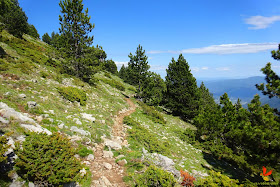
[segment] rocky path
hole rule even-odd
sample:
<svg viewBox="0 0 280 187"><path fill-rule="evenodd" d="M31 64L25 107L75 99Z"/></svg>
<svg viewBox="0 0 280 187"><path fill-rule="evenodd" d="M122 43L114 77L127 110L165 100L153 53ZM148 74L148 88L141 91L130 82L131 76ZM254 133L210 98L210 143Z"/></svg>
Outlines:
<svg viewBox="0 0 280 187"><path fill-rule="evenodd" d="M120 161L117 163L115 162L116 158L113 157L113 153L110 151L105 151L104 148L106 141L105 139L105 143L100 143L102 144L97 145L96 150L94 155L95 159L91 163L90 169L93 175L93 180L92 187L108 187L106 186L115 187L125 187L127 186L122 179L125 175L125 170L124 166L125 164L125 160ZM130 106L131 107L127 110L119 113L114 120L114 125L112 129L112 141L110 142L115 142L124 146L128 144L126 139L125 130L123 125L123 121L124 117L130 115L135 111L136 107L134 103L129 99L125 99Z"/></svg>

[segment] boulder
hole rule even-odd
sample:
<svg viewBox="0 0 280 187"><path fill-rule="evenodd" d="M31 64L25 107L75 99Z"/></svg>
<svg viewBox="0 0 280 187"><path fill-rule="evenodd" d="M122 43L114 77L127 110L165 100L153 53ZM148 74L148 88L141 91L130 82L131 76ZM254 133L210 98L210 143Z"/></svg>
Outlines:
<svg viewBox="0 0 280 187"><path fill-rule="evenodd" d="M113 169L112 168L112 165L108 163L103 163L104 167L109 170Z"/></svg>
<svg viewBox="0 0 280 187"><path fill-rule="evenodd" d="M18 96L23 99L27 98L26 97L26 95L24 94L19 94Z"/></svg>
<svg viewBox="0 0 280 187"><path fill-rule="evenodd" d="M81 117L85 119L90 121L91 122L95 122L96 119L94 119L96 118L91 115L93 114L81 113Z"/></svg>
<svg viewBox="0 0 280 187"><path fill-rule="evenodd" d="M101 176L99 180L99 184L103 187L111 187L112 185L108 179L104 176Z"/></svg>
<svg viewBox="0 0 280 187"><path fill-rule="evenodd" d="M127 162L124 158L123 160L119 160L117 163L119 164L117 165L123 166L128 163Z"/></svg>
<svg viewBox="0 0 280 187"><path fill-rule="evenodd" d="M85 176L87 172L86 171L84 167L83 169L78 172L81 173L81 177Z"/></svg>
<svg viewBox="0 0 280 187"><path fill-rule="evenodd" d="M103 157L106 158L113 158L113 152L111 151L105 151L104 149L103 153Z"/></svg>
<svg viewBox="0 0 280 187"><path fill-rule="evenodd" d="M0 116L0 123L7 124L9 123L9 120L7 120Z"/></svg>
<svg viewBox="0 0 280 187"><path fill-rule="evenodd" d="M160 167L165 170L171 173L176 177L179 178L180 176L180 172L177 170L176 170L174 166L175 164L172 159L169 158L160 154L156 153L148 153L143 147L143 153L142 160L145 159L153 163L157 166Z"/></svg>
<svg viewBox="0 0 280 187"><path fill-rule="evenodd" d="M39 133L46 133L47 135L51 135L52 133L48 130L44 128L39 125L34 126L36 125L26 124L21 124L20 126L27 129L27 130Z"/></svg>
<svg viewBox="0 0 280 187"><path fill-rule="evenodd" d="M120 144L114 141L104 138L104 144L110 148L116 150L120 150L122 147Z"/></svg>
<svg viewBox="0 0 280 187"><path fill-rule="evenodd" d="M86 160L93 161L94 159L94 155L93 154L89 154L86 159Z"/></svg>
<svg viewBox="0 0 280 187"><path fill-rule="evenodd" d="M84 136L90 135L89 136L91 135L90 132L80 129L75 126L72 126L70 129L70 130L78 133Z"/></svg>
<svg viewBox="0 0 280 187"><path fill-rule="evenodd" d="M28 108L33 109L31 108L36 108L37 104L35 101L29 101L27 102Z"/></svg>
<svg viewBox="0 0 280 187"><path fill-rule="evenodd" d="M16 111L12 108L11 108L6 104L2 102L0 102L0 113L2 117L9 119L11 118L17 121L23 122L27 122L30 123L35 124L35 121L32 119L26 116L21 113Z"/></svg>

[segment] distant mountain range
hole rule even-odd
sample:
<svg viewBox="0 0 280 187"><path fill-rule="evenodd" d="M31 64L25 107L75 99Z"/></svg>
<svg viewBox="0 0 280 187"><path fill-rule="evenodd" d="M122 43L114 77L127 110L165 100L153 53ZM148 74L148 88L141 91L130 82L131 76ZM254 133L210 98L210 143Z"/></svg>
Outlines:
<svg viewBox="0 0 280 187"><path fill-rule="evenodd" d="M266 96L264 96L261 92L257 90L256 85L255 87L256 84L265 83L265 78L260 76L256 76L252 77L239 79L230 79L208 80L205 81L201 80L197 80L198 85L199 87L202 81L203 81L205 85L213 95L217 103L218 101L219 103L219 98L226 92L229 96L232 102L236 102L238 98L241 99L242 105L247 108L247 105L253 98L255 94L259 94L260 95L262 104L268 104L272 107L274 107L280 109L280 99L275 98L271 99L270 99Z"/></svg>

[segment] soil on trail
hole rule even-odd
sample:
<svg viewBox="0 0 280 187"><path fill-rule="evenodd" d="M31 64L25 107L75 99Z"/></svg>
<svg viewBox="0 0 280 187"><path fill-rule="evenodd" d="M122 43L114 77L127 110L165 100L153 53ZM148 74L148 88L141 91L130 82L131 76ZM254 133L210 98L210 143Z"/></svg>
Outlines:
<svg viewBox="0 0 280 187"><path fill-rule="evenodd" d="M91 163L90 169L93 175L93 182L91 186L96 187L103 187L107 186L116 187L126 187L127 185L123 182L123 178L125 175L125 170L124 166L120 165L115 162L115 158L111 156L107 157L104 156L104 145L103 143L96 145L96 150L94 154L95 158L94 159ZM123 125L123 121L124 117L129 115L135 112L136 107L134 103L128 98L129 99L125 99L130 106L131 107L127 110L123 112L119 112L119 114L115 117L114 121L114 125L112 128L112 139L116 138L117 137L122 139L122 145L126 145L128 143L125 139L126 137Z"/></svg>

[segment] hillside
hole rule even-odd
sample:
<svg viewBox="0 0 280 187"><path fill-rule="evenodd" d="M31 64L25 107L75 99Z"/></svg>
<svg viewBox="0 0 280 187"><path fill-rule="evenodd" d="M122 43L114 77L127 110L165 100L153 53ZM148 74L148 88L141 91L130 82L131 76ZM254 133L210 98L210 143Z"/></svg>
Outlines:
<svg viewBox="0 0 280 187"><path fill-rule="evenodd" d="M257 84L263 83L265 82L264 77L258 76L254 76L256 77L252 77L240 79L227 79L213 80L209 80L203 81L205 85L213 95L213 96L218 103L220 96L222 96L225 92L229 95L230 99L234 102L236 102L238 98L242 100L241 101L243 105L243 107L247 108L247 104L253 99L254 95L259 94L261 98L261 102L264 104L268 104L272 107L280 109L280 104L278 100L279 99L270 99L262 94L261 91L258 91L255 86ZM198 85L200 85L202 81L198 79Z"/></svg>
<svg viewBox="0 0 280 187"><path fill-rule="evenodd" d="M180 169L185 170L195 177L198 185L200 180L208 176L209 169L218 166L221 170L225 170L231 177L246 176L241 171L236 172L228 164L215 160L196 148L180 139L180 135L186 128L195 129L192 125L185 122L176 117L159 112L165 122L163 125L157 122L144 110L147 106L138 103L133 97L126 102L125 98L135 95L135 88L125 83L118 77L112 74L101 72L95 74L96 83L92 86L72 76L61 74L55 64L63 63L63 60L53 48L41 41L26 35L21 39L16 38L3 30L0 45L4 52L3 58L0 59L0 85L0 108L0 116L1 134L13 132L8 138L11 149L4 154L8 156L8 165L13 166L16 161L14 156L15 144L23 144L24 140L30 136L29 131L44 132L50 135L58 132L66 137L76 151L75 156L84 167L78 173L83 173L77 181L82 186L129 186L133 185L150 164L154 162L156 166L172 173L178 182L180 178ZM17 175L15 169L6 166L1 168L1 186L18 185L26 185L35 181L22 180L22 174ZM73 89L77 88L86 94L86 100L72 102L62 93L63 88ZM122 85L125 89L121 92L112 82ZM125 119L126 125L122 123L123 119L127 114L131 116ZM136 111L133 110L136 105Z"/></svg>

